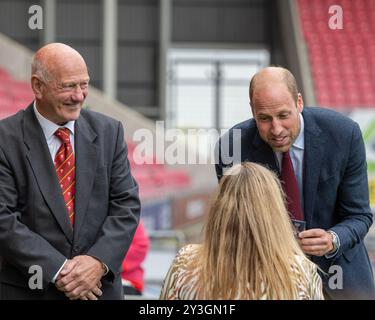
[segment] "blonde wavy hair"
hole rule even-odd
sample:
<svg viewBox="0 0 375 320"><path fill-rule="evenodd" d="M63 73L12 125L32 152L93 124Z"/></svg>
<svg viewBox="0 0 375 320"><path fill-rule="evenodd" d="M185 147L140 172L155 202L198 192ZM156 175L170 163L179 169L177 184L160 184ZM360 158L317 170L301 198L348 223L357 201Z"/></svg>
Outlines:
<svg viewBox="0 0 375 320"><path fill-rule="evenodd" d="M195 262L200 266L198 298L205 299L258 299L265 295L269 299L296 299L298 294L297 284L308 281L301 275L305 272L297 261L296 256L311 263L305 256L294 237L292 225L286 208L284 204L284 195L278 178L269 170L257 164L248 162L235 166L228 170L221 180L210 210L205 228L205 240Z"/></svg>

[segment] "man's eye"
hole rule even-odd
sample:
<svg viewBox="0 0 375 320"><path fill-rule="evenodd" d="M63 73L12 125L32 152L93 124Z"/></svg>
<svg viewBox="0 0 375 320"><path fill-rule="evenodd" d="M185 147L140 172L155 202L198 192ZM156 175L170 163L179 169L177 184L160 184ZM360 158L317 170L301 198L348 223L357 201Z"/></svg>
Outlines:
<svg viewBox="0 0 375 320"><path fill-rule="evenodd" d="M282 114L278 117L281 119L285 119L288 118L288 114Z"/></svg>
<svg viewBox="0 0 375 320"><path fill-rule="evenodd" d="M63 87L61 88L66 89L70 89L75 87L75 84L65 84L61 86Z"/></svg>
<svg viewBox="0 0 375 320"><path fill-rule="evenodd" d="M269 119L266 117L259 117L258 119L261 121L266 121Z"/></svg>

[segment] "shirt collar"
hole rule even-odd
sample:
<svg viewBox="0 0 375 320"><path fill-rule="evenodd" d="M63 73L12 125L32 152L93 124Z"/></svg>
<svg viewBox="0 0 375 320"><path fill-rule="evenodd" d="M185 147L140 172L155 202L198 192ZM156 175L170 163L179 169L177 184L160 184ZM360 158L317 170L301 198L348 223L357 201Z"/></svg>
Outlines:
<svg viewBox="0 0 375 320"><path fill-rule="evenodd" d="M300 120L300 131L298 136L294 142L293 145L293 147L303 150L304 150L304 120L302 115L301 113L299 114Z"/></svg>
<svg viewBox="0 0 375 320"><path fill-rule="evenodd" d="M75 121L70 121L65 124L62 126L60 126L42 116L38 111L36 107L36 102L35 100L33 106L36 117L40 124L46 138L47 139L54 135L54 134L58 128L65 127L69 129L72 135L73 134L74 136L74 127Z"/></svg>

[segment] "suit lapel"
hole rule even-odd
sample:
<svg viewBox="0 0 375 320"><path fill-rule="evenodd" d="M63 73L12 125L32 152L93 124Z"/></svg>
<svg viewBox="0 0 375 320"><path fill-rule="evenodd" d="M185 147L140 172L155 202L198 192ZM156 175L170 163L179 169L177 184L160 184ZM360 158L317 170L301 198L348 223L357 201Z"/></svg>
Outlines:
<svg viewBox="0 0 375 320"><path fill-rule="evenodd" d="M76 186L75 209L74 238L77 239L77 236L84 220L94 180L97 165L98 155L98 149L94 142L97 136L85 119L81 116L75 123L75 143L76 177Z"/></svg>
<svg viewBox="0 0 375 320"><path fill-rule="evenodd" d="M43 131L34 113L33 105L30 105L25 111L24 124L23 122L24 142L28 149L27 157L42 195L55 218L69 241L72 242L73 238L73 231L70 224L66 207L59 184L52 159L45 138Z"/></svg>
<svg viewBox="0 0 375 320"><path fill-rule="evenodd" d="M306 108L303 113L305 126L304 133L305 137L304 160L304 175L303 179L304 191L304 215L308 226L311 226L314 209L314 205L323 157L324 140L321 136L321 130L308 108ZM252 149L250 146L244 147L243 145L245 151L243 159L244 161L248 160L257 162L268 165L269 169L280 174L272 148L261 139L257 131L252 143Z"/></svg>
<svg viewBox="0 0 375 320"><path fill-rule="evenodd" d="M312 222L314 210L314 205L317 194L317 189L320 173L324 151L323 149L324 145L324 140L320 136L321 130L308 110L303 112L305 128L304 168L304 175L303 179L304 191L304 213L307 226L310 227Z"/></svg>

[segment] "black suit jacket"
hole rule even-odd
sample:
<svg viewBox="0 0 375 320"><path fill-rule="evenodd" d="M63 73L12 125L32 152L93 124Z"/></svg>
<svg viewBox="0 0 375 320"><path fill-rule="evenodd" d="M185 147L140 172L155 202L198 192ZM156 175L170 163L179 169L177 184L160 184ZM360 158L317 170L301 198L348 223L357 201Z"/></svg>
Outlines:
<svg viewBox="0 0 375 320"><path fill-rule="evenodd" d="M90 255L99 259L109 267L110 273L102 279L103 287L103 299L122 299L120 273L122 260L129 247L139 220L140 206L137 184L131 175L123 129L120 122L95 112L82 110L81 115L75 123L76 192L75 205L75 219L74 230L70 225L65 204L55 170L43 132L31 106L11 117L0 121L0 254L3 260L0 272L0 294L3 299L12 298L20 299L27 298L40 299L65 298L50 282L66 259L79 255ZM43 273L43 290L30 290L28 282L30 277L29 268L34 265L41 266Z"/></svg>
<svg viewBox="0 0 375 320"><path fill-rule="evenodd" d="M372 268L363 241L372 223L372 213L369 206L369 198L365 150L361 132L358 125L350 119L332 110L317 108L303 108L305 146L304 151L303 191L304 199L304 212L307 229L315 228L330 229L336 232L340 238L341 246L336 256L329 259L325 257L312 257L313 261L317 263L327 274L322 276L326 292L333 298L375 298L375 292ZM279 174L273 150L260 137L255 121L251 119L237 125L228 131L220 140L217 146L216 153L219 158L216 163L216 170L218 178L222 176L224 168L232 165L232 161L237 162L251 161L262 164ZM333 266L338 266L342 269L343 283L343 289L332 289L332 283L338 274Z"/></svg>

